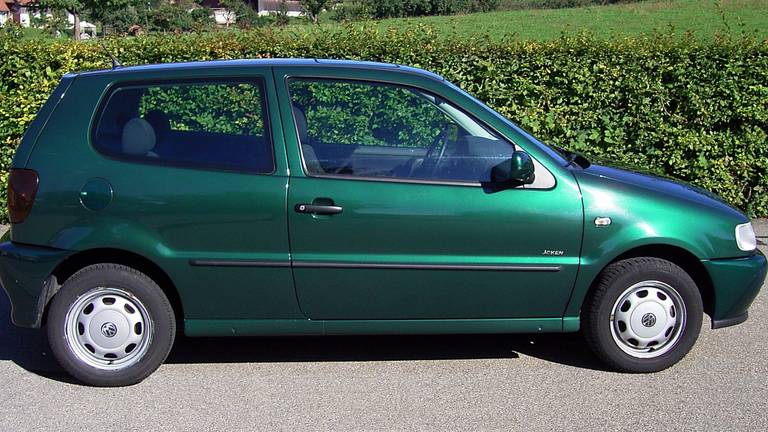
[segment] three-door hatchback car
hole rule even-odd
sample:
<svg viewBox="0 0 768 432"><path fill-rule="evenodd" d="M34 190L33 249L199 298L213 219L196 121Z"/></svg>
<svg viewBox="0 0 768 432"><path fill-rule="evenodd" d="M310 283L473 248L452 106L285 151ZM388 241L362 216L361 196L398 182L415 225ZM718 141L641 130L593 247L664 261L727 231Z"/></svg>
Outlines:
<svg viewBox="0 0 768 432"><path fill-rule="evenodd" d="M65 75L28 129L13 161L8 192L11 228L0 246L0 278L12 304L12 321L20 327L47 327L52 353L69 373L87 384L108 386L133 384L147 377L166 359L178 330L189 336L562 332L582 331L595 353L615 370L634 372L658 371L679 361L694 346L706 312L715 328L742 323L766 276L766 265L748 217L711 194L677 182L593 164L577 154L548 147L443 78L420 69L388 64L323 60L243 60L129 67Z"/></svg>

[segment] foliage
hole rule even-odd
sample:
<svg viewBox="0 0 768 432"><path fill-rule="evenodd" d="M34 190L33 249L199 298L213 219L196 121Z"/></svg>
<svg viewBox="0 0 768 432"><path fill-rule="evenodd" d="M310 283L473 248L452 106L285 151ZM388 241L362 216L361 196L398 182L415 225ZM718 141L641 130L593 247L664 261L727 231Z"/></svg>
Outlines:
<svg viewBox="0 0 768 432"><path fill-rule="evenodd" d="M416 18L378 20L376 24L382 32L391 27L405 27L418 23L432 26L442 38L465 37L486 37L498 41L508 38L544 40L558 39L564 32L570 34L584 30L594 32L596 36L607 38L634 36L659 32L677 34L680 38L690 34L702 41L709 40L718 33L742 34L763 38L768 37L768 29L765 18L768 14L768 0L741 0L737 1L665 0L615 4L591 7L533 10L505 10L456 16L428 16ZM291 30L302 31L301 26Z"/></svg>
<svg viewBox="0 0 768 432"><path fill-rule="evenodd" d="M103 34L126 34L132 26L140 26L146 30L184 32L206 30L214 25L210 9L199 6L200 0L40 0L36 0L29 5L35 9L50 11L55 16L66 12L78 15L82 19L101 24ZM243 27L250 27L256 15L252 8L238 0L223 0L222 3L231 3L231 7L243 15ZM69 30L70 26L64 18L63 23L64 29ZM51 22L45 27L51 27ZM61 31L59 27L55 29Z"/></svg>
<svg viewBox="0 0 768 432"><path fill-rule="evenodd" d="M119 33L123 34L127 32L131 26L141 23L146 23L146 20L142 19L143 8L130 5L120 9L111 9L100 15L98 20L91 18L102 25L102 32L109 34Z"/></svg>
<svg viewBox="0 0 768 432"><path fill-rule="evenodd" d="M407 17L429 15L450 15L459 13L486 12L499 9L504 10L531 9L554 9L567 8L635 2L644 0L354 0L356 1L366 3L373 12L373 17L378 18Z"/></svg>
<svg viewBox="0 0 768 432"><path fill-rule="evenodd" d="M523 41L512 39L496 42L486 39L444 39L427 27L408 27L383 33L371 27L357 25L303 34L262 30L191 35L156 35L106 40L107 48L127 64L231 58L282 57L315 57L374 60L406 64L438 72L546 142L569 148L600 160L611 160L679 178L712 191L752 215L768 217L768 44L748 37L719 37L707 42L665 34L609 41L584 34L567 35L552 41ZM65 72L109 67L109 61L97 43L85 42L34 40L19 41L9 36L0 36L0 153L1 183L6 180L11 158L25 128ZM5 187L0 188L0 203L5 201ZM3 209L0 218L7 219Z"/></svg>
<svg viewBox="0 0 768 432"><path fill-rule="evenodd" d="M59 13L61 12L70 13L77 17L85 10L86 4L81 0L37 0L30 4L30 7L34 8L38 8L42 10L50 10ZM79 39L78 29L73 26L73 35L75 39Z"/></svg>
<svg viewBox="0 0 768 432"><path fill-rule="evenodd" d="M235 20L235 25L239 28L247 29L266 25L268 21L266 18L259 16L255 9L241 0L220 0L220 5L230 11Z"/></svg>
<svg viewBox="0 0 768 432"><path fill-rule="evenodd" d="M136 3L136 0L36 0L29 5L35 8L50 10L54 12L67 12L77 16L81 16L86 14L95 21L105 23L108 18L113 18L118 17L117 11L121 12L126 11L131 4ZM79 34L74 36L79 39Z"/></svg>
<svg viewBox="0 0 768 432"><path fill-rule="evenodd" d="M364 0L345 0L331 11L330 18L334 21L341 22L367 20L372 18L372 12L369 7L369 3Z"/></svg>
<svg viewBox="0 0 768 432"><path fill-rule="evenodd" d="M150 26L150 30L171 31L182 32L191 30L195 24L191 14L177 5L169 2L164 2L154 9L148 16Z"/></svg>
<svg viewBox="0 0 768 432"><path fill-rule="evenodd" d="M84 16L89 20L93 22L97 22L107 26L118 27L122 29L127 29L131 24L135 24L138 17L137 8L143 7L144 2L140 0L80 0L84 5Z"/></svg>
<svg viewBox="0 0 768 432"><path fill-rule="evenodd" d="M471 0L469 3L468 12L489 12L497 9L499 4L498 0Z"/></svg>
<svg viewBox="0 0 768 432"><path fill-rule="evenodd" d="M52 36L57 37L62 35L69 31L69 26L65 12L60 10L53 10L50 15L45 14L41 14L38 16L33 16L31 19L32 26L41 29L46 33Z"/></svg>
<svg viewBox="0 0 768 432"><path fill-rule="evenodd" d="M629 3L645 1L647 0L499 0L497 8L501 10L543 9L552 9L571 8L589 6L596 6L619 3Z"/></svg>
<svg viewBox="0 0 768 432"><path fill-rule="evenodd" d="M149 88L139 101L139 114L143 117L152 110L159 110L167 115L172 129L177 130L240 135L263 135L263 114L253 107L261 107L261 93L259 87L252 84L231 83L208 85L198 84L192 85L153 87Z"/></svg>
<svg viewBox="0 0 768 432"><path fill-rule="evenodd" d="M408 17L430 15L447 15L470 12L487 11L495 9L497 0L354 0L349 7L356 8L364 8L372 17L377 19L397 17Z"/></svg>
<svg viewBox="0 0 768 432"><path fill-rule="evenodd" d="M333 18L339 21L373 18L379 19L386 18L396 18L433 15L450 15L462 13L487 12L497 10L548 9L573 8L587 6L644 1L645 0L346 0L337 9Z"/></svg>
<svg viewBox="0 0 768 432"><path fill-rule="evenodd" d="M210 8L206 7L200 7L192 9L189 13L192 20L193 24L194 31L200 32L201 31L210 29L215 26L215 20L212 18L213 12Z"/></svg>
<svg viewBox="0 0 768 432"><path fill-rule="evenodd" d="M318 24L318 18L320 14L326 7L331 5L332 1L330 0L301 0L300 3L304 11L312 24Z"/></svg>
<svg viewBox="0 0 768 432"><path fill-rule="evenodd" d="M403 88L390 86L373 86L355 83L318 81L296 79L290 81L290 90L293 103L303 109L308 121L308 135L319 142L339 144L381 145L427 148L447 123L446 116L433 105L414 92Z"/></svg>
<svg viewBox="0 0 768 432"><path fill-rule="evenodd" d="M273 16L275 24L282 27L288 25L290 21L288 14L288 7L285 0L281 0L277 11L270 14Z"/></svg>
<svg viewBox="0 0 768 432"><path fill-rule="evenodd" d="M82 0L37 0L32 2L30 6L35 8L57 10L62 10L74 14L81 13L85 10L86 6L85 2Z"/></svg>

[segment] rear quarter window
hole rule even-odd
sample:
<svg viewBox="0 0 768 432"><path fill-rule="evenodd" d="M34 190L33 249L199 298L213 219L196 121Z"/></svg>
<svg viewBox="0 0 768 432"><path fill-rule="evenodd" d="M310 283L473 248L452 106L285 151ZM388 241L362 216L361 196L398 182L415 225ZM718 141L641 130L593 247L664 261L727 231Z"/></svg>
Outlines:
<svg viewBox="0 0 768 432"><path fill-rule="evenodd" d="M237 82L228 81L218 82L207 81L148 84L119 86L109 93L99 112L92 134L93 145L101 152L113 157L132 161L189 167L270 173L274 171L273 149L268 128L263 84L259 81Z"/></svg>

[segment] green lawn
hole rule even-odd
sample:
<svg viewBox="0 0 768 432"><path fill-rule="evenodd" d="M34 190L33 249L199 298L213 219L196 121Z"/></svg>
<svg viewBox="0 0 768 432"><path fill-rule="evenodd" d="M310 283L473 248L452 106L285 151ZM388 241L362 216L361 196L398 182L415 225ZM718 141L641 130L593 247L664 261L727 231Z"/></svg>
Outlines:
<svg viewBox="0 0 768 432"><path fill-rule="evenodd" d="M482 13L454 16L442 16L400 19L391 19L374 22L379 29L385 30L392 27L400 28L411 25L427 24L435 28L441 37L489 37L496 40L514 36L524 40L546 40L559 37L563 32L572 33L585 30L592 32L599 36L610 38L650 33L655 31L672 32L682 35L689 32L699 39L710 39L715 34L725 32L727 25L732 33L746 32L762 39L768 38L768 0L686 0L666 1L650 0L645 2L614 5L552 10L524 10ZM310 26L292 25L287 28L291 31L313 31ZM328 30L338 25L326 19L319 30Z"/></svg>

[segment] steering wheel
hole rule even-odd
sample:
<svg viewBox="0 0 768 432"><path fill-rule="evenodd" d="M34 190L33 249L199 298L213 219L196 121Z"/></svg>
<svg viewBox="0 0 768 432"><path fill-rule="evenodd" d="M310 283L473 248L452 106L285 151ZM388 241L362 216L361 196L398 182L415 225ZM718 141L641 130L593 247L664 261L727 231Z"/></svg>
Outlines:
<svg viewBox="0 0 768 432"><path fill-rule="evenodd" d="M444 156L447 145L448 137L448 130L446 129L437 135L426 151L424 157L424 161L420 167L420 169L428 170L429 176L433 177ZM432 157L439 145L440 149L439 153L436 159ZM434 160L434 162L430 161Z"/></svg>
<svg viewBox="0 0 768 432"><path fill-rule="evenodd" d="M345 171L351 171L352 165L352 159L351 154L350 156L343 160L341 164L334 169L331 170L331 174L343 174L348 173Z"/></svg>

